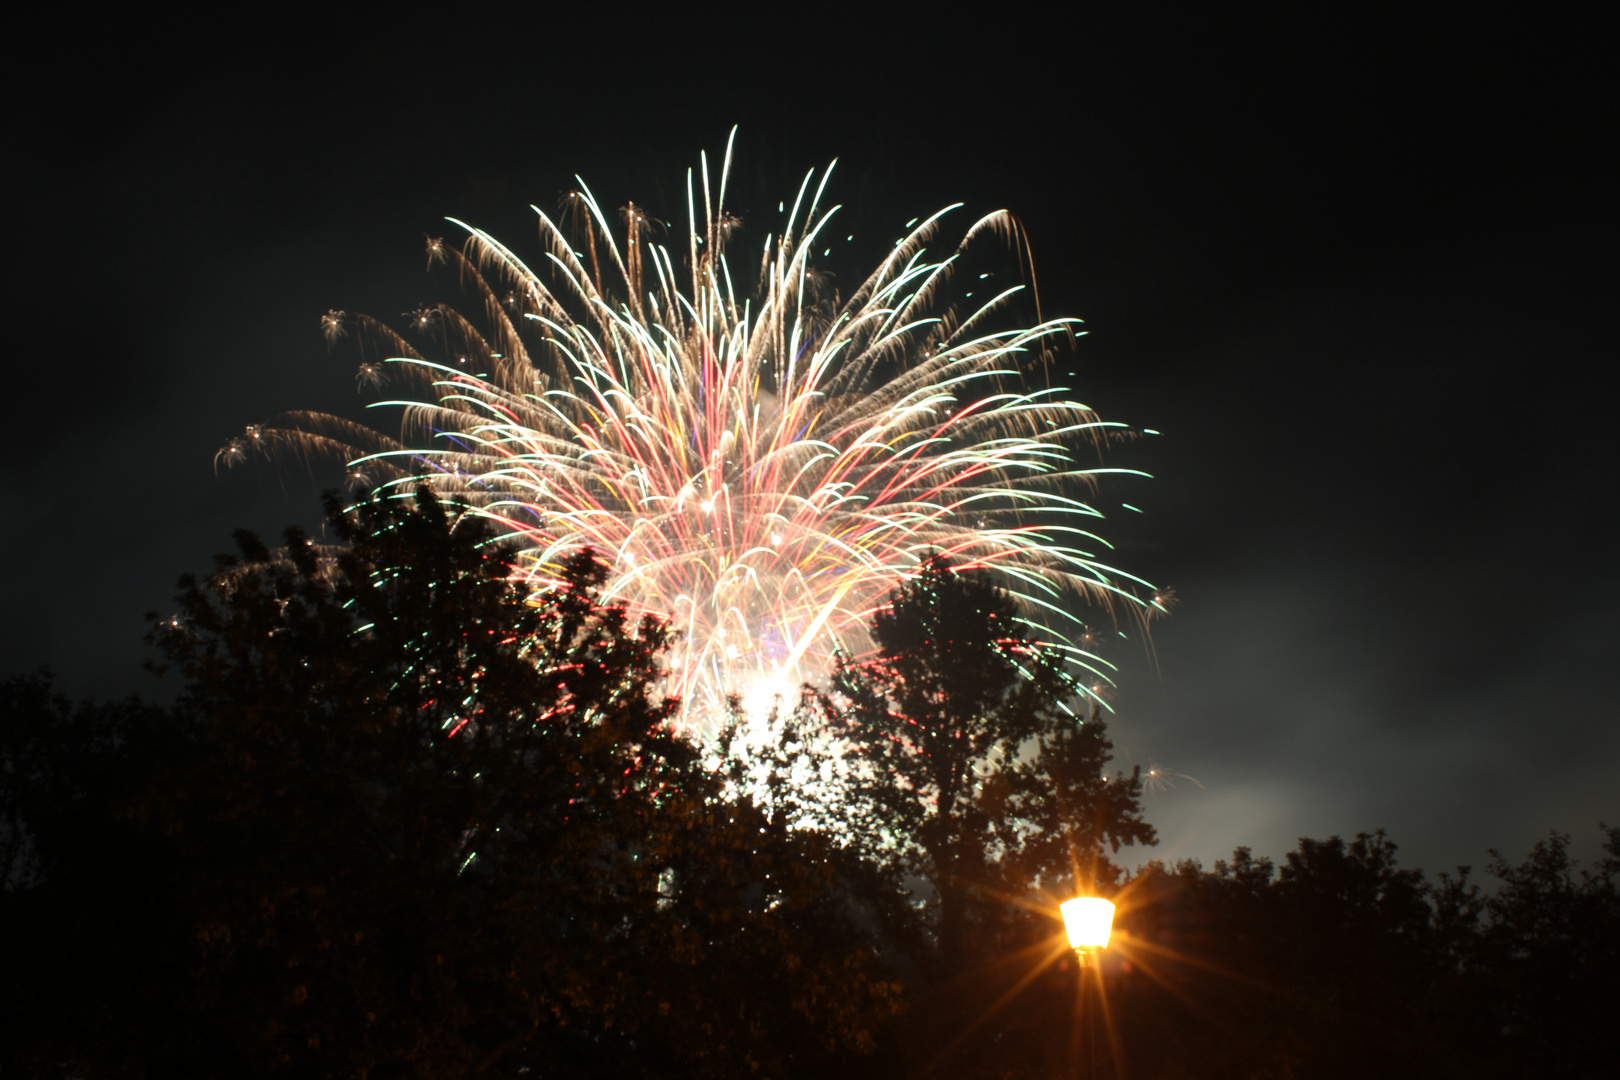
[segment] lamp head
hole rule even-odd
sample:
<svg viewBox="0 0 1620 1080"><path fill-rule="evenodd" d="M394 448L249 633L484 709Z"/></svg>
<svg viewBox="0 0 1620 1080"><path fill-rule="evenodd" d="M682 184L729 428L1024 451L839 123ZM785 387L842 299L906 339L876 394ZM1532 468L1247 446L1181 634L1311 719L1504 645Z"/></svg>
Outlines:
<svg viewBox="0 0 1620 1080"><path fill-rule="evenodd" d="M1060 909L1071 948L1083 954L1106 947L1110 938L1115 906L1111 901L1097 897L1078 897L1067 901L1060 905Z"/></svg>

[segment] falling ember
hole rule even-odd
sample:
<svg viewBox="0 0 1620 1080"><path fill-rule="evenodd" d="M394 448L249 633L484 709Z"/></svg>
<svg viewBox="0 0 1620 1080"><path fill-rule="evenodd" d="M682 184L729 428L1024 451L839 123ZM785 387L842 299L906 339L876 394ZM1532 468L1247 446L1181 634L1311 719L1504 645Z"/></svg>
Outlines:
<svg viewBox="0 0 1620 1080"><path fill-rule="evenodd" d="M1024 253L1021 225L1006 211L980 218L942 259L927 256L950 206L913 226L848 298L836 295L811 258L838 207L821 207L830 171L806 176L780 230L752 252L735 251L743 232L724 205L730 145L716 186L705 164L687 177L687 233L672 252L654 221L632 203L620 216L623 246L585 184L566 198L560 223L536 208L545 254L541 273L486 233L468 225L464 247L429 241L430 260L451 262L482 303L482 327L443 303L407 313L435 360L374 319L332 311L322 321L329 341L351 330L388 352L386 382L404 396L377 404L404 410L400 440L328 414L294 413L232 442L216 460L229 466L272 438L278 448L342 457L351 473L405 496L420 483L467 502L518 546L522 579L545 589L569 552L588 545L612 564L606 599L670 619L684 635L670 658L671 681L696 724L718 715L728 694L755 705L825 671L835 649L862 652L872 612L930 550L990 573L1020 600L1029 620L1080 668L1082 692L1101 693L1109 666L1095 655L1077 600L1143 620L1162 609L1162 595L1091 554L1108 546L1088 528L1103 515L1081 497L1101 476L1134 471L1081 464L1075 455L1129 429L1101 419L1059 387L1025 386L1053 341L1076 334L1077 320L1061 318L997 330L1021 285L964 308L950 301L950 282L974 244L997 237ZM359 382L382 385L380 365L365 364ZM745 288L736 274L750 265L760 276Z"/></svg>

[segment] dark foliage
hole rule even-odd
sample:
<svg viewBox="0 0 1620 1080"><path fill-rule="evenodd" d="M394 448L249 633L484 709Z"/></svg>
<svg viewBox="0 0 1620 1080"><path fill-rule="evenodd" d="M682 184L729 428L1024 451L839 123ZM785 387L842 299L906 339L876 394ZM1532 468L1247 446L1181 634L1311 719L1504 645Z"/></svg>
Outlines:
<svg viewBox="0 0 1620 1080"><path fill-rule="evenodd" d="M1503 882L1491 895L1468 883L1466 872L1434 881L1396 866L1395 845L1382 834L1303 841L1279 867L1242 849L1209 872L1193 864L1149 868L1125 889L1122 947L1112 950L1104 980L1120 1040L1119 1075L1165 1077L1596 1077L1609 1075L1620 1048L1610 1016L1620 1004L1620 830L1606 830L1607 857L1596 871L1576 873L1561 835L1542 842L1518 868L1498 859L1492 870Z"/></svg>
<svg viewBox="0 0 1620 1080"><path fill-rule="evenodd" d="M250 535L208 582L185 581L178 617L159 624L155 637L187 686L180 707L183 747L123 769L116 785L66 759L53 772L100 794L84 823L45 811L61 839L40 835L43 884L7 900L7 935L62 947L83 932L52 905L63 896L93 896L97 940L126 932L138 957L115 971L86 955L69 972L45 950L12 971L8 1051L21 1067L113 1076L803 1075L870 1048L894 996L837 898L835 863L814 837L791 835L745 803L728 802L669 723L673 704L650 694L665 630L595 601L602 570L585 555L570 561L560 585L532 604L508 582L509 567L477 522L421 493L414 508L378 501L331 518L345 549L324 553L295 533L275 556ZM71 715L34 680L16 688L70 740Z"/></svg>
<svg viewBox="0 0 1620 1080"><path fill-rule="evenodd" d="M1030 641L1010 596L979 577L957 573L945 558L934 555L874 618L875 655L858 661L842 658L833 673L831 694L820 698L822 714L868 768L858 773L849 811L869 857L895 874L924 883L923 893L939 899L931 926L943 967L958 971L997 935L996 922L1009 916L1008 898L1024 898L1045 885L1064 895L1110 883L1115 872L1102 853L1130 843L1154 843L1154 832L1140 817L1140 778L1106 773L1112 747L1096 710L1082 723L1083 708L1057 654Z"/></svg>
<svg viewBox="0 0 1620 1080"><path fill-rule="evenodd" d="M74 707L51 691L48 673L0 682L0 841L7 856L4 889L0 893L0 1075L52 1074L72 1041L93 1041L127 1062L135 1057L124 1050L170 1021L174 1002L184 997L185 973L173 964L172 946L186 933L171 901L176 863L163 838L140 828L125 812L166 764L185 759L191 748L182 728L167 712L131 700L107 705Z"/></svg>
<svg viewBox="0 0 1620 1080"><path fill-rule="evenodd" d="M911 896L911 934L892 933L892 940L910 943L911 1011L900 1030L912 1071L918 1075L1011 1075L1023 1067L1037 1072L1051 1063L1052 1050L1029 1032L1029 1023L1066 1026L1035 1005L1052 963L1067 954L1060 942L1055 903L1079 891L1111 891L1120 873L1106 856L1128 843L1154 843L1154 831L1141 818L1139 776L1107 772L1112 750L1099 711L1087 711L1058 654L1030 640L1011 597L977 575L957 573L946 558L934 555L874 618L875 655L838 662L830 693L818 699L820 715L861 763L845 813L869 865L889 879L891 892Z"/></svg>
<svg viewBox="0 0 1620 1080"><path fill-rule="evenodd" d="M830 718L851 754L856 788L826 832L806 827L780 774L767 779L763 807L731 796L739 776L712 772L671 726L672 704L653 693L666 631L599 602L602 568L580 555L539 599L513 588L506 559L476 520L425 495L332 513L342 548L321 550L295 532L277 553L247 534L208 581L185 581L178 614L153 631L185 693L175 711L129 702L76 707L53 694L47 672L0 684L0 1077L818 1076L1271 1078L1608 1076L1620 1051L1611 1017L1620 1003L1620 829L1607 828L1604 859L1583 871L1555 833L1517 866L1495 858L1496 891L1399 867L1384 834L1305 841L1278 866L1240 849L1228 863L1151 866L1127 880L1106 857L1125 843L1151 842L1134 777L1105 773L1111 747L1096 713L1081 723L1059 664L1023 636L1004 595L934 559L875 624L876 655L839 666L833 692L780 721L777 766L816 765L805 725ZM1114 894L1120 905L1115 941L1099 965L1077 972L1052 907L1078 885Z"/></svg>
<svg viewBox="0 0 1620 1080"><path fill-rule="evenodd" d="M1526 860L1515 867L1496 853L1489 871L1501 880L1501 887L1482 902L1477 895L1469 898L1471 905L1483 907L1484 924L1465 952L1472 1001L1490 1029L1489 1053L1504 1074L1591 1077L1610 1075L1620 1062L1620 1027L1613 1018L1620 1012L1620 827L1605 828L1604 856L1595 868L1580 869L1568 855L1569 836L1556 833L1537 843Z"/></svg>

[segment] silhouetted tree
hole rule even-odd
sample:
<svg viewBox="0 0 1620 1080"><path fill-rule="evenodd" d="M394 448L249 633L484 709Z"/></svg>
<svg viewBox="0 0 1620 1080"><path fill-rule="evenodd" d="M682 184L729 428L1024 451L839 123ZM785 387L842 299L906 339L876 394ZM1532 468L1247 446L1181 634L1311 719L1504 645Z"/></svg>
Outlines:
<svg viewBox="0 0 1620 1080"><path fill-rule="evenodd" d="M41 672L0 682L0 848L5 858L4 888L0 888L0 1075L58 1075L79 1056L77 1048L93 1041L128 1061L122 1050L171 1019L173 1002L184 994L184 973L172 964L173 945L184 936L172 903L173 863L163 839L143 831L127 812L161 767L188 752L185 730L165 711L132 699L108 704L74 706L52 690L49 673Z"/></svg>
<svg viewBox="0 0 1620 1080"><path fill-rule="evenodd" d="M1608 1017L1618 999L1616 967L1620 902L1615 885L1615 829L1606 832L1609 855L1595 871L1578 872L1557 833L1517 868L1498 858L1493 870L1503 886L1490 895L1469 882L1467 873L1432 880L1396 865L1394 844L1381 833L1301 842L1278 866L1243 849L1210 871L1191 863L1147 869L1127 886L1120 921L1126 943L1111 956L1107 979L1129 1076L1239 1078L1282 1076L1596 1077L1611 1067L1616 1047Z"/></svg>
<svg viewBox="0 0 1620 1080"><path fill-rule="evenodd" d="M839 660L820 706L830 725L865 767L853 772L848 812L867 856L906 880L920 880L937 901L932 923L945 967L958 968L966 961L1010 896L1027 895L1044 885L1068 892L1112 877L1103 850L1156 839L1140 815L1140 778L1106 773L1111 747L1097 709L1086 719L1083 705L1056 652L1030 640L1011 597L983 578L958 572L938 554L896 591L873 619L874 656Z"/></svg>
<svg viewBox="0 0 1620 1080"><path fill-rule="evenodd" d="M1603 826L1603 853L1595 867L1581 868L1569 854L1569 835L1555 832L1535 845L1524 862L1514 867L1495 851L1489 870L1502 884L1483 901L1484 924L1471 952L1473 1001L1490 1023L1492 1055L1505 1075L1583 1078L1611 1075L1620 1059L1620 1028L1613 1019L1620 1007L1620 827Z"/></svg>
<svg viewBox="0 0 1620 1080"><path fill-rule="evenodd" d="M0 1076L758 1076L887 1075L1019 1078L1061 1074L1077 1061L1076 980L1051 904L1079 884L1116 892L1122 909L1101 978L1114 1037L1098 1058L1119 1077L1598 1077L1620 1053L1609 1017L1620 997L1620 829L1605 828L1604 858L1582 870L1556 832L1516 866L1496 856L1497 890L1399 867L1383 833L1303 841L1278 866L1243 849L1213 868L1151 866L1125 882L1107 857L1124 844L1152 842L1135 776L1107 775L1110 747L1097 711L1085 718L1058 659L1028 639L1007 596L936 557L875 618L873 655L839 662L830 687L778 722L763 781L737 761L715 773L672 725L674 704L656 693L667 629L600 602L603 568L582 552L538 596L513 586L511 561L475 516L424 493L330 512L338 547L320 548L295 531L277 553L247 533L207 581L185 581L178 611L153 633L183 685L179 707L70 705L40 672L0 684ZM835 803L808 806L791 775L836 765L850 786Z"/></svg>
<svg viewBox="0 0 1620 1080"><path fill-rule="evenodd" d="M1106 855L1129 843L1153 843L1154 830L1141 819L1139 777L1107 773L1111 747L1098 710L1087 712L1057 653L1031 640L1009 595L975 574L959 574L944 557L933 556L894 593L873 620L874 654L838 660L827 692L814 696L814 718L842 749L840 805L825 809L892 901L866 907L911 972L908 1016L898 1033L914 1075L1009 1076L1048 1072L1054 1056L1038 1030L1060 1019L1032 1006L1042 969L1066 955L1054 904L1080 887L1107 889L1119 874Z"/></svg>
<svg viewBox="0 0 1620 1080"><path fill-rule="evenodd" d="M1170 871L1152 867L1126 888L1130 901L1120 926L1129 944L1108 975L1129 1075L1235 1077L1284 1076L1450 1075L1459 1063L1446 1060L1450 1046L1436 1026L1455 987L1445 942L1438 932L1421 873L1396 868L1394 845L1382 833L1322 841L1306 839L1277 866L1242 849L1208 873L1188 862Z"/></svg>
<svg viewBox="0 0 1620 1080"><path fill-rule="evenodd" d="M341 548L323 550L295 531L275 554L248 534L208 581L186 580L176 616L159 622L154 636L185 685L180 704L194 749L171 757L106 817L126 822L161 856L116 904L164 909L140 915L151 964L118 982L109 1005L117 1038L97 1037L95 1016L33 1035L39 1061L60 1061L83 1076L813 1075L871 1049L875 1029L893 1010L893 991L840 901L835 864L817 838L776 826L747 802L728 801L671 722L674 704L654 693L666 630L597 601L603 569L581 553L539 597L513 586L509 561L477 519L424 493L330 513ZM75 931L45 918L46 935ZM134 1024L159 1008L162 1022Z"/></svg>

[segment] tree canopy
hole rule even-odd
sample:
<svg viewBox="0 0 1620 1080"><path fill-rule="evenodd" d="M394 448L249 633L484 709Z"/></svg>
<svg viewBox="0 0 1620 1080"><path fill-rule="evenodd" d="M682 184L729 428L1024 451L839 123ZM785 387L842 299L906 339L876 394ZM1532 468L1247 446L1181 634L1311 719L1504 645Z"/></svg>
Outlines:
<svg viewBox="0 0 1620 1080"><path fill-rule="evenodd" d="M123 892L162 902L161 945L107 994L135 1003L162 989L165 1023L128 1022L120 1044L95 1037L95 1018L34 1025L35 1061L58 1057L86 1075L124 1075L134 1064L166 1075L637 1075L676 1059L686 1075L782 1075L872 1048L876 1030L894 1010L894 990L838 901L836 865L819 839L775 826L748 802L730 801L671 722L675 704L656 693L666 628L598 601L601 568L584 552L570 560L555 587L536 597L514 586L505 556L475 518L420 492L414 501L381 500L330 513L341 547L323 549L294 531L277 553L247 534L207 581L185 580L176 615L158 622L154 637L185 686L177 712L188 737L184 750L157 761L104 815L162 853L136 867ZM43 1022L46 1010L18 987L13 1006ZM47 881L30 915L48 925Z"/></svg>
<svg viewBox="0 0 1620 1080"><path fill-rule="evenodd" d="M292 531L276 551L247 533L207 579L184 579L175 613L154 621L153 638L182 691L174 709L130 701L75 706L54 693L46 671L0 683L0 1076L99 1077L1045 1077L1097 1060L1120 1077L1601 1076L1616 1053L1609 1015L1620 989L1620 829L1607 828L1604 859L1581 870L1557 833L1516 866L1497 856L1491 893L1463 874L1432 880L1399 865L1384 834L1302 841L1279 865L1240 849L1228 863L1146 867L1128 876L1110 860L1124 845L1152 843L1136 776L1110 770L1108 729L1002 592L934 557L875 616L871 654L841 658L828 685L772 719L754 760L720 760L679 730L659 662L671 629L602 602L602 567L581 551L540 594L515 586L509 558L475 516L426 493L330 508L332 547ZM1117 942L1082 983L1063 942L1054 904L1081 887L1118 899Z"/></svg>
<svg viewBox="0 0 1620 1080"><path fill-rule="evenodd" d="M1126 888L1121 924L1130 952L1114 958L1107 981L1123 1075L1240 1078L1267 1076L1596 1077L1610 1072L1619 1041L1608 1018L1620 996L1620 829L1606 828L1603 857L1595 868L1580 869L1568 855L1566 835L1553 834L1516 867L1498 856L1489 869L1500 885L1484 891L1464 872L1432 878L1398 865L1395 844L1383 833L1302 841L1279 865L1242 849L1209 871L1193 863L1145 867Z"/></svg>
<svg viewBox="0 0 1620 1080"><path fill-rule="evenodd" d="M1106 772L1112 749L1098 710L1089 711L1055 650L1032 641L1010 596L979 576L957 572L945 557L934 555L873 618L874 655L840 659L819 705L831 728L864 767L852 772L849 812L859 823L865 853L897 874L923 881L938 903L933 927L943 964L956 969L969 959L974 943L993 940L992 924L1006 913L1007 900L1044 886L1063 895L1109 883L1115 872L1102 853L1130 843L1153 844L1155 832L1140 816L1140 776Z"/></svg>

